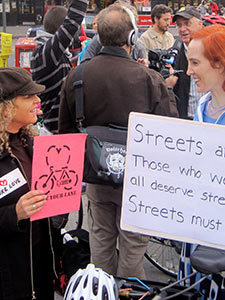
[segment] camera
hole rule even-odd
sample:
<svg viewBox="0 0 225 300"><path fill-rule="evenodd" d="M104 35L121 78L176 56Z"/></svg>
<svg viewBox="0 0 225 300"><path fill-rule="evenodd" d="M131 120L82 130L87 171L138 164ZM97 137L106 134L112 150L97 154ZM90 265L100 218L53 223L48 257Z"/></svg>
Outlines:
<svg viewBox="0 0 225 300"><path fill-rule="evenodd" d="M182 43L180 40L176 40L173 46L167 50L163 49L149 49L148 55L149 63L149 68L153 69L159 72L165 78L169 77L170 75L169 71L169 67L165 66L168 64L172 65L175 61L176 57L181 49Z"/></svg>

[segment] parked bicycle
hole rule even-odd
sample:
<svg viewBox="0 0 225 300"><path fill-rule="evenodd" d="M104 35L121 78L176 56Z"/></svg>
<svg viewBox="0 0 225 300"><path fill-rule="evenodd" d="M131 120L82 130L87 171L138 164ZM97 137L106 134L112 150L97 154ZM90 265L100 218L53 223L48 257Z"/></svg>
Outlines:
<svg viewBox="0 0 225 300"><path fill-rule="evenodd" d="M149 239L149 242L147 250L145 254L145 258L153 265L159 270L168 275L174 278L177 278L177 275L179 266L180 254L181 254L182 242L167 239L156 237L151 236Z"/></svg>
<svg viewBox="0 0 225 300"><path fill-rule="evenodd" d="M205 296L199 291L195 288L202 282L212 275L217 274L224 275L225 267L225 251L199 245L192 254L190 258L191 265L194 270L191 274L168 285L159 282L147 281L141 281L135 278L122 279L118 279L118 283L120 291L120 300L130 299L135 300L167 300L175 298L181 300L195 300L200 299ZM181 282L182 283L199 274L198 279L191 285L187 287L181 286ZM199 273L203 273L206 275L203 276ZM222 300L225 298L219 298Z"/></svg>

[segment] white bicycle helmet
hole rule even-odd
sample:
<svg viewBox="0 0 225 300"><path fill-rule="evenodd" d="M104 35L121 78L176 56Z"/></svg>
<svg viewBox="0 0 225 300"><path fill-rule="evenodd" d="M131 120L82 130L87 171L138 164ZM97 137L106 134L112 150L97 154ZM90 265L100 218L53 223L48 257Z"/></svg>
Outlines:
<svg viewBox="0 0 225 300"><path fill-rule="evenodd" d="M114 276L109 275L99 268L95 268L94 264L90 264L84 269L80 269L71 277L69 282L64 296L64 300L118 300L118 288L113 277Z"/></svg>

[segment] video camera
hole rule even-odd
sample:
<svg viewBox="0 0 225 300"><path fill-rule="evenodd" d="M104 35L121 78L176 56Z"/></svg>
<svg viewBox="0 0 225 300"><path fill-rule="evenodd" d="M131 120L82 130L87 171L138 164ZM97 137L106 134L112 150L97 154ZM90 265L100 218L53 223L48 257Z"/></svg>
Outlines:
<svg viewBox="0 0 225 300"><path fill-rule="evenodd" d="M170 76L169 69L166 65L168 64L172 65L175 61L176 57L181 49L182 43L180 40L176 40L173 46L167 50L161 49L154 49L156 50L149 49L148 55L149 63L149 68L153 69L159 72L165 78L169 77ZM176 71L177 74L180 71Z"/></svg>

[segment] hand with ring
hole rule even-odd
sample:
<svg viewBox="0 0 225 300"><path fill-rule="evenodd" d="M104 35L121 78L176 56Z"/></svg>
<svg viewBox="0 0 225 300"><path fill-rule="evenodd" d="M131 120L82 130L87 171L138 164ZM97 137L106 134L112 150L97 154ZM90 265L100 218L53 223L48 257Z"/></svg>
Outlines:
<svg viewBox="0 0 225 300"><path fill-rule="evenodd" d="M41 210L41 209L47 200L46 199L47 197L42 190L32 190L34 191L30 191L22 196L21 196L16 205L16 210L18 221L23 220L21 219L26 219L30 218L33 214Z"/></svg>

